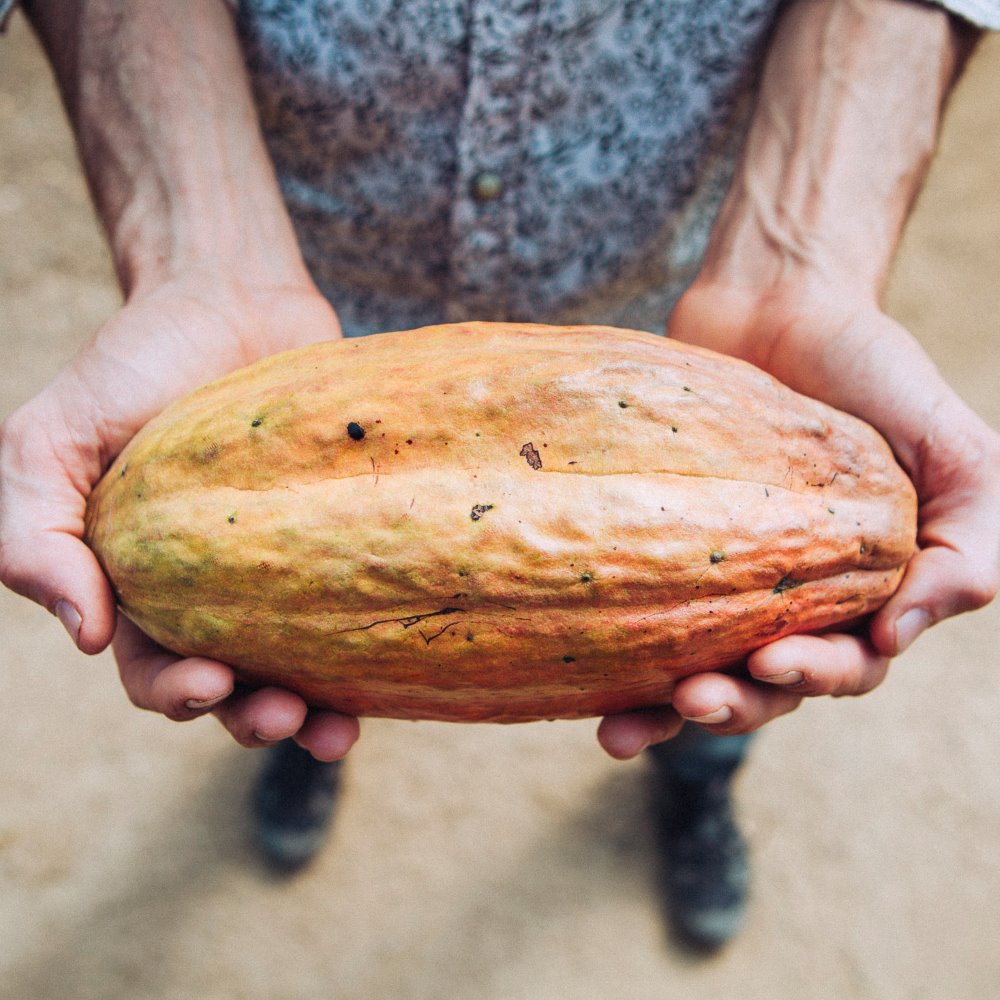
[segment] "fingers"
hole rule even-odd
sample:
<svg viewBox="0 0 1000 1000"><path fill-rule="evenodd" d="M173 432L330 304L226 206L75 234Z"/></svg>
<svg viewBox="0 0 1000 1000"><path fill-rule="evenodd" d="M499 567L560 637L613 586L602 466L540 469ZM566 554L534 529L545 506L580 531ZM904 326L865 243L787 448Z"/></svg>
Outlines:
<svg viewBox="0 0 1000 1000"><path fill-rule="evenodd" d="M181 658L161 647L146 636L129 620L122 615L114 639L113 646L123 686L131 702L140 708L162 714L175 721L183 721L203 715L233 694L235 685L234 675L230 668L213 660L199 657Z"/></svg>
<svg viewBox="0 0 1000 1000"><path fill-rule="evenodd" d="M862 637L844 634L790 636L757 650L747 660L749 678L713 673L695 675L679 681L673 696L673 706L683 718L723 736L748 733L797 708L803 697L829 695L836 696L859 695L869 692L881 683L888 671L889 659L881 655Z"/></svg>
<svg viewBox="0 0 1000 1000"><path fill-rule="evenodd" d="M319 760L332 761L341 759L348 753L360 736L360 725L356 718L331 711L311 710L305 722L294 737L297 743Z"/></svg>
<svg viewBox="0 0 1000 1000"><path fill-rule="evenodd" d="M598 729L598 741L609 755L620 760L634 757L650 745L675 737L686 720L720 735L746 734L797 708L804 696L838 696L866 694L882 682L887 672L890 659L879 654L864 638L845 634L788 636L756 651L747 660L748 677L717 673L698 674L679 680L672 697L672 706L621 714L603 719Z"/></svg>
<svg viewBox="0 0 1000 1000"><path fill-rule="evenodd" d="M175 721L187 721L212 712L237 742L246 747L263 747L291 737L319 759L331 761L344 757L359 737L358 719L330 711L310 710L298 695L280 688L270 687L249 691L237 688L232 669L217 661L200 657L181 658L157 645L130 621L122 616L113 642L123 685L130 700L137 707L162 714Z"/></svg>
<svg viewBox="0 0 1000 1000"><path fill-rule="evenodd" d="M797 635L789 636L759 649L748 657L747 669L752 677L774 688L783 689L800 696L830 695L835 696L861 695L870 692L884 680L889 666L889 658L878 653L864 637L846 634L833 633L820 635Z"/></svg>
<svg viewBox="0 0 1000 1000"><path fill-rule="evenodd" d="M619 760L631 759L653 744L673 738L681 729L683 721L673 707L665 706L604 717L598 726L597 735L599 744L612 757Z"/></svg>
<svg viewBox="0 0 1000 1000"><path fill-rule="evenodd" d="M246 748L266 746L294 736L299 732L306 720L308 709L302 698L289 691L272 686L247 692L236 692L215 707L213 713L236 741Z"/></svg>
<svg viewBox="0 0 1000 1000"><path fill-rule="evenodd" d="M734 735L752 732L768 722L797 708L802 699L802 695L786 688L768 686L752 681L723 674L707 673L687 678L679 682L673 697L674 708L683 719L700 725L708 731L722 735Z"/></svg>

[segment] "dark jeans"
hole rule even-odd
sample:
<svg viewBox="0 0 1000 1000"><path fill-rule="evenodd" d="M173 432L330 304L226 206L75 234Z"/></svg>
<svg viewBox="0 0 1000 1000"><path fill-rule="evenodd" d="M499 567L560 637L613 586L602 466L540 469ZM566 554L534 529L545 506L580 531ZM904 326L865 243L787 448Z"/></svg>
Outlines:
<svg viewBox="0 0 1000 1000"><path fill-rule="evenodd" d="M657 768L667 776L688 783L706 783L716 778L729 779L744 760L752 740L752 735L722 736L711 735L696 725L686 724L677 738L650 747L647 751L653 759Z"/></svg>

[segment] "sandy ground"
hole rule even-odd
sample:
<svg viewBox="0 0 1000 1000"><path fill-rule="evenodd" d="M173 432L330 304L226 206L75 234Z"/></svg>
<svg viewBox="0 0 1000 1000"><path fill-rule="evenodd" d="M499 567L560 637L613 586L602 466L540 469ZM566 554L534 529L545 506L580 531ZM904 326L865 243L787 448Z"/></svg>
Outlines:
<svg viewBox="0 0 1000 1000"><path fill-rule="evenodd" d="M754 896L747 931L726 953L704 963L675 950L664 930L648 827L645 765L613 763L597 750L591 722L504 728L370 722L352 759L336 835L312 871L288 883L266 877L249 848L244 804L259 756L234 746L211 718L181 727L127 706L108 654L89 660L74 652L58 624L44 612L4 591L0 596L3 723L0 738L0 995L17 1000L420 998L499 1000L600 997L771 1000L989 1000L1000 995L1000 605L939 627L899 661L884 687L865 699L813 703L763 732L737 790L755 862ZM0 47L0 411L5 415L44 384L115 305L118 298L49 77L28 33L18 19ZM1000 425L1000 101L1000 39L991 39L981 50L950 112L942 154L909 232L890 295L891 310L916 332L966 399L996 426Z"/></svg>

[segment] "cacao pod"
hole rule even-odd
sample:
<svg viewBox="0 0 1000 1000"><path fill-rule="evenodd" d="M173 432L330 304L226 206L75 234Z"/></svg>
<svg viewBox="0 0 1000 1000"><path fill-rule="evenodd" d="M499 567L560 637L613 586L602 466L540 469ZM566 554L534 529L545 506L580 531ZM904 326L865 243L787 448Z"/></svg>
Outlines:
<svg viewBox="0 0 1000 1000"><path fill-rule="evenodd" d="M153 419L126 447L95 489L88 504L86 536L111 580L124 613L165 648L227 661L247 684L277 684L301 693L309 703L361 715L448 720L520 721L591 716L668 702L676 680L693 672L737 667L750 651L787 634L821 630L866 616L893 594L915 545L915 492L882 438L867 424L792 391L749 364L649 334L608 328L468 323L324 343L265 359L202 388Z"/></svg>

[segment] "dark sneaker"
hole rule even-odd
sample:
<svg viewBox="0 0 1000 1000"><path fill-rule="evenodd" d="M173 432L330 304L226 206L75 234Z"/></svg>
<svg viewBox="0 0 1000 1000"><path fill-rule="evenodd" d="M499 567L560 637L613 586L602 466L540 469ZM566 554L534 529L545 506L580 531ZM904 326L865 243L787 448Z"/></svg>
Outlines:
<svg viewBox="0 0 1000 1000"><path fill-rule="evenodd" d="M271 867L287 874L301 868L312 860L325 842L332 821L340 779L341 762L328 763L318 761L291 740L285 740L266 751L267 757L254 789L253 800L254 835L258 847Z"/></svg>
<svg viewBox="0 0 1000 1000"><path fill-rule="evenodd" d="M705 783L689 783L671 780L659 773L655 807L656 836L662 859L665 902L675 935L684 945L702 952L717 951L735 936L743 925L748 891L749 875L746 843L734 820L728 778L714 778Z"/></svg>

